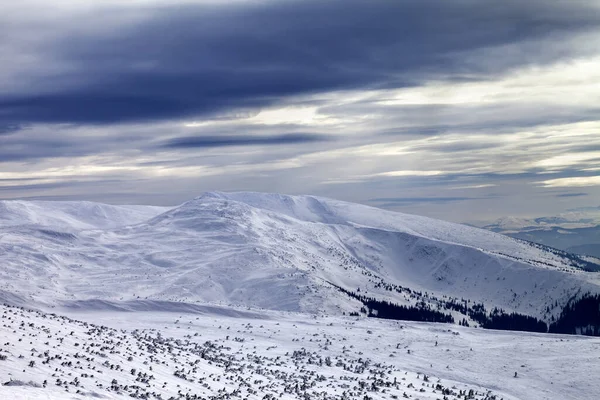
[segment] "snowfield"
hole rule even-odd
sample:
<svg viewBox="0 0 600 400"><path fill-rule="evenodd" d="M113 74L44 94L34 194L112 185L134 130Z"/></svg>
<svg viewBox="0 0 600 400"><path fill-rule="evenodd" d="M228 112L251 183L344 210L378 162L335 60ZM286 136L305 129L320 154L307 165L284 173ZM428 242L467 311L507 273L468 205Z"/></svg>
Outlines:
<svg viewBox="0 0 600 400"><path fill-rule="evenodd" d="M477 326L479 319L453 306L500 308L551 322L568 302L587 293L600 294L600 259L584 258L480 229L323 198L259 193L207 193L177 207L115 206L85 202L0 201L0 298L2 317L0 339L0 398L27 399L135 398L148 399L479 399L483 400L596 399L600 394L600 382L589 374L600 369L600 338L487 330L456 325L385 320L365 317L366 298L451 314L455 321Z"/></svg>
<svg viewBox="0 0 600 400"><path fill-rule="evenodd" d="M214 307L195 313L151 312L89 312L71 313L70 318L4 306L2 310L0 361L0 398L27 399L135 398L166 399L263 399L267 398L296 399L489 399L522 400L553 399L570 400L595 399L600 391L600 382L589 373L600 369L600 338L493 331L439 324L342 317L319 317L296 313L260 312Z"/></svg>

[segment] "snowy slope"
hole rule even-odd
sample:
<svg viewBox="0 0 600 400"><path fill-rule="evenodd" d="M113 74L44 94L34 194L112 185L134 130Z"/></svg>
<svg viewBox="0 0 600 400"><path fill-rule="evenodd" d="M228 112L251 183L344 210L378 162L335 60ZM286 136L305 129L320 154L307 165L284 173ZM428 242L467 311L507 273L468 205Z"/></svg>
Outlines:
<svg viewBox="0 0 600 400"><path fill-rule="evenodd" d="M4 213L5 226L0 227L0 296L11 302L82 308L161 309L170 310L208 303L301 312L339 314L358 310L362 304L340 291L338 287L403 304L413 304L421 299L435 305L434 297L462 298L547 319L558 312L568 299L584 292L600 292L599 275L580 270L581 260L491 232L461 225L322 198L258 193L208 193L172 209L103 206L89 203L12 203L13 211ZM415 297L415 291L429 293L424 297Z"/></svg>
<svg viewBox="0 0 600 400"><path fill-rule="evenodd" d="M266 312L260 314L238 311L235 317L228 315L236 310L214 308L209 312L180 314L149 312L129 313L107 312L84 312L66 317L0 306L2 315L0 354L0 398L47 400L93 398L116 399L146 398L157 399L191 399L194 395L204 399L360 399L369 398L375 400L401 398L421 399L534 400L572 400L595 399L600 391L600 382L588 373L600 369L599 338L492 331L435 324L335 317L315 318L307 315Z"/></svg>

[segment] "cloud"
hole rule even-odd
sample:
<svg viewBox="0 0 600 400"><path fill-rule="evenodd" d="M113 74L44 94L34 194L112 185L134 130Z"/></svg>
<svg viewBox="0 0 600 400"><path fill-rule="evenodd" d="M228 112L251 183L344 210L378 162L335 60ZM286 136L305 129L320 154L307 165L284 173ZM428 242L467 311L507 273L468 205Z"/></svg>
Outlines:
<svg viewBox="0 0 600 400"><path fill-rule="evenodd" d="M378 134L388 136L435 136L459 131L467 133L479 132L484 133L514 133L515 131L538 127L592 121L596 121L600 112L600 108L594 105L566 105L555 99L553 103L545 102L533 102L523 98L504 102L459 104L455 105L441 104L414 104L382 105L376 100L321 107L321 113L339 118L350 118L360 115L367 115L372 122L380 127ZM470 145L474 149L485 144L461 142L463 149ZM490 83L489 89L494 90L494 85ZM454 91L460 92L459 86Z"/></svg>
<svg viewBox="0 0 600 400"><path fill-rule="evenodd" d="M519 66L557 60L576 50L570 45L555 51L557 39L587 32L598 27L600 16L593 4L579 1L504 1L501 6L472 0L450 2L441 0L371 1L368 7L360 0L304 1L234 3L229 5L201 4L180 4L168 6L148 6L135 17L128 17L126 6L96 10L91 15L81 11L71 21L63 15L55 26L46 26L48 39L32 37L26 26L11 22L16 33L3 40L6 48L26 54L36 63L21 62L26 68L2 66L13 71L6 81L17 79L21 84L0 98L0 121L11 123L88 123L99 124L188 118L267 106L290 96L340 90L410 87L435 79L463 82L499 74ZM20 46L18 28L22 31L24 46ZM2 54L2 60L12 60L11 54Z"/></svg>
<svg viewBox="0 0 600 400"><path fill-rule="evenodd" d="M395 171L390 171L382 172L371 175L371 177L379 177L377 176L386 177L400 177L421 176L435 176L444 174L444 171L426 170L421 170L417 171L413 170L397 170Z"/></svg>
<svg viewBox="0 0 600 400"><path fill-rule="evenodd" d="M600 176L576 176L578 177L573 177L552 179L536 182L539 186L548 188L559 187L577 187L596 186L600 185Z"/></svg>
<svg viewBox="0 0 600 400"><path fill-rule="evenodd" d="M76 126L48 125L50 126L31 126L12 132L12 134L0 135L0 162L34 162L46 159L65 158L75 158L112 151L126 152L132 150L126 148L143 143L144 137L137 132L133 132L123 129L117 134L103 130L94 132L94 130Z"/></svg>
<svg viewBox="0 0 600 400"><path fill-rule="evenodd" d="M588 194L579 192L580 193L564 193L556 195L556 197L562 198L581 197L588 196Z"/></svg>
<svg viewBox="0 0 600 400"><path fill-rule="evenodd" d="M239 146L256 146L258 145L265 146L320 142L329 141L333 138L324 135L303 133L295 133L291 134L274 135L270 136L248 135L244 136L240 135L235 136L231 135L205 136L188 136L171 139L162 145L163 148L172 149L181 149L204 148L216 147Z"/></svg>
<svg viewBox="0 0 600 400"><path fill-rule="evenodd" d="M489 188L497 186L496 184L492 184L489 183L485 184L477 184L471 185L459 186L449 187L449 189L454 190L461 190L474 189L478 189Z"/></svg>
<svg viewBox="0 0 600 400"><path fill-rule="evenodd" d="M24 127L20 125L14 124L9 124L5 125L0 125L0 135L6 135L15 133L23 129L24 129Z"/></svg>
<svg viewBox="0 0 600 400"><path fill-rule="evenodd" d="M25 0L25 5L3 5L0 14L0 189L4 197L62 198L175 205L205 190L246 190L312 194L366 203L379 198L378 206L457 220L488 214L493 219L517 209L529 214L561 212L557 207L584 206L600 195L600 187L594 180L600 167L600 107L600 13L596 2L551 0L505 1L501 5L473 0L416 0L364 2L357 0L319 2L311 0L216 2L149 0L130 2L88 2ZM576 193L585 185L588 196Z"/></svg>
<svg viewBox="0 0 600 400"><path fill-rule="evenodd" d="M370 202L379 203L385 203L386 206L402 204L423 203L433 203L437 204L463 201L468 200L476 200L482 198L476 197L395 197L393 198L380 198L370 199Z"/></svg>
<svg viewBox="0 0 600 400"><path fill-rule="evenodd" d="M65 188L71 188L75 185L82 187L91 187L96 186L99 184L110 184L119 183L122 181L116 180L103 180L101 181L96 181L92 182L86 181L63 181L40 183L35 183L29 184L21 182L17 185L0 185L0 192L5 192L18 190L19 192L38 191L46 191L50 189Z"/></svg>

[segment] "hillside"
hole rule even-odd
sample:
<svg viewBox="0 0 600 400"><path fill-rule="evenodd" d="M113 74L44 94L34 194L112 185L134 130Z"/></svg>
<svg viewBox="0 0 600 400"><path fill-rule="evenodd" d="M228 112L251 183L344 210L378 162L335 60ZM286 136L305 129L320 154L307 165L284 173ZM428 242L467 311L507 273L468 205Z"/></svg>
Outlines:
<svg viewBox="0 0 600 400"><path fill-rule="evenodd" d="M478 323L473 304L482 305L489 311L496 307L535 317L548 322L559 314L568 301L587 292L600 293L599 274L584 271L596 268L595 259L586 260L552 249L534 245L495 233L466 226L317 197L254 193L208 193L174 208L108 206L90 203L4 202L0 230L3 267L0 271L0 290L5 300L17 304L82 309L177 310L200 304L215 304L300 312L333 314L356 313L367 303L361 296L409 307L420 305L447 314L459 322Z"/></svg>
<svg viewBox="0 0 600 400"><path fill-rule="evenodd" d="M109 229L143 222L156 215L171 209L166 207L127 205L112 205L83 201L31 201L5 200L0 202L0 227L32 226L71 231L78 231L88 229Z"/></svg>
<svg viewBox="0 0 600 400"><path fill-rule="evenodd" d="M274 312L254 313L214 307L183 314L148 312L129 313L107 312L81 312L67 317L0 305L2 317L0 355L0 398L53 400L91 398L116 399L276 399L382 399L409 398L419 400L449 399L509 400L592 399L600 389L600 382L590 377L589 371L599 369L600 360L594 353L600 342L597 338L492 331L455 326L450 329L438 324L335 317L315 318L309 315Z"/></svg>

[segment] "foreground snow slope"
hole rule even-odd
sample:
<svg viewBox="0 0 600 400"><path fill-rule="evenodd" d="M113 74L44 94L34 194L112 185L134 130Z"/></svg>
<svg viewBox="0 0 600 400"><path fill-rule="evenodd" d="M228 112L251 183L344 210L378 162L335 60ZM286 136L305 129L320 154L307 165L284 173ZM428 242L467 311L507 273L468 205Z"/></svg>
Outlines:
<svg viewBox="0 0 600 400"><path fill-rule="evenodd" d="M572 400L595 399L600 391L600 382L589 372L600 370L600 338L492 331L439 324L390 321L344 317L312 317L308 315L276 312L249 312L238 309L210 307L183 314L151 312L83 312L65 317L0 306L2 314L0 356L0 384L0 398L23 399L139 398L162 399L200 398L209 399L305 399L385 399L404 398L421 399Z"/></svg>
<svg viewBox="0 0 600 400"><path fill-rule="evenodd" d="M580 270L581 260L491 232L461 225L317 197L254 193L208 193L169 210L140 207L118 207L81 203L14 203L3 219L10 222L0 228L0 295L12 303L56 305L81 308L122 308L140 310L185 308L192 304L229 304L277 310L335 313L357 311L362 304L340 291L339 287L399 303L415 303L414 291L427 292L440 298L444 296L462 298L547 319L572 297L587 291L599 292L598 274ZM24 225L16 223L22 215L26 216Z"/></svg>

